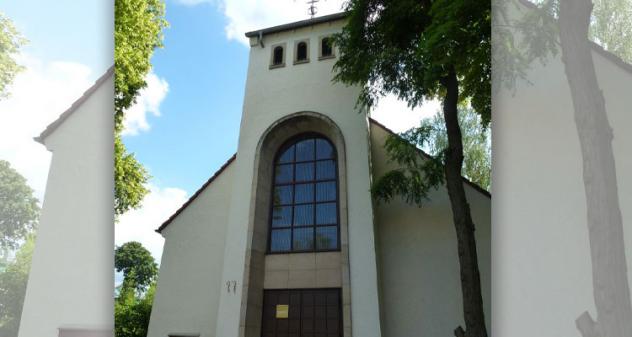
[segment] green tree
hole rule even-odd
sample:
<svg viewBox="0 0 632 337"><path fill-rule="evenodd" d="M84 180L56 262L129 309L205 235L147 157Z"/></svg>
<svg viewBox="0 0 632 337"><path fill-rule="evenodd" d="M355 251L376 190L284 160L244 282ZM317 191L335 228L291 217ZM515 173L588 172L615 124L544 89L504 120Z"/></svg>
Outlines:
<svg viewBox="0 0 632 337"><path fill-rule="evenodd" d="M381 184L386 191L376 192L377 199L403 193L409 202L421 203L431 185L438 185L444 178L450 199L457 238L465 328L459 327L454 331L457 336L486 337L487 333L485 325L474 227L461 176L463 161L463 139L458 120L457 105L467 98L486 126L491 119L491 3L487 1L453 0L401 0L396 2L380 0L351 0L345 5L349 14L348 23L335 40L342 53L335 67L336 73L334 80L363 87L358 102L370 106L383 95L391 93L408 102L411 107L420 106L425 99L442 98L448 146L443 153L443 165L437 165L437 160L427 160L422 163L408 155L411 151L405 151L402 164L407 164L409 169L386 177L398 184ZM423 142L427 141L428 135L413 135Z"/></svg>
<svg viewBox="0 0 632 337"><path fill-rule="evenodd" d="M147 291L142 297L134 295L133 291L122 291L115 302L115 337L146 337L149 323L156 285L154 281L150 286Z"/></svg>
<svg viewBox="0 0 632 337"><path fill-rule="evenodd" d="M593 0L594 8L592 12L592 18L590 22L589 34L589 38L607 50L618 56L628 63L632 63L632 0Z"/></svg>
<svg viewBox="0 0 632 337"><path fill-rule="evenodd" d="M490 190L491 180L491 150L490 129L483 126L482 122L479 115L469 107L465 106L459 107L459 124L462 130L464 153L464 160L463 164L462 175L486 190ZM427 146L428 152L435 157L441 157L443 152L447 147L447 133L444 120L441 112L439 112L432 117L422 120L421 127L430 130L429 138Z"/></svg>
<svg viewBox="0 0 632 337"><path fill-rule="evenodd" d="M15 61L15 57L18 52L20 47L28 41L19 33L9 18L8 18L0 11L0 100L9 96L8 87L13 81L17 73L25 69Z"/></svg>
<svg viewBox="0 0 632 337"><path fill-rule="evenodd" d="M0 249L4 251L8 249L15 249L22 240L26 239L27 235L35 229L39 215L39 210L38 201L33 195L33 191L27 184L26 179L11 167L10 163L4 160L0 160Z"/></svg>
<svg viewBox="0 0 632 337"><path fill-rule="evenodd" d="M139 242L132 241L124 244L116 248L115 253L115 270L123 273L124 278L119 290L115 303L115 337L146 337L156 285L156 278L158 270L157 265L149 251L144 248Z"/></svg>
<svg viewBox="0 0 632 337"><path fill-rule="evenodd" d="M117 272L122 272L124 277L121 293L127 290L132 289L141 293L153 282L157 274L158 270L157 264L149 251L145 248L139 242L131 241L120 246L115 249L115 268Z"/></svg>
<svg viewBox="0 0 632 337"><path fill-rule="evenodd" d="M149 178L148 173L132 154L128 153L120 135L122 130L125 111L134 104L139 93L147 85L145 78L151 68L151 58L155 49L162 47L163 31L168 25L165 19L165 3L161 0L115 0L115 30L114 34L115 42L114 58L115 68L115 199L115 214L120 215L130 209L138 208L148 191L145 184Z"/></svg>
<svg viewBox="0 0 632 337"><path fill-rule="evenodd" d="M145 185L150 177L143 165L136 159L132 153L128 153L119 133L117 133L114 138L115 142L114 146L115 160L114 174L115 180L115 215L121 215L130 209L139 207L144 197L149 192Z"/></svg>
<svg viewBox="0 0 632 337"><path fill-rule="evenodd" d="M28 276L30 271L31 261L35 240L34 236L30 235L21 247L16 254L15 258L0 274L0 336L17 336L27 284Z"/></svg>

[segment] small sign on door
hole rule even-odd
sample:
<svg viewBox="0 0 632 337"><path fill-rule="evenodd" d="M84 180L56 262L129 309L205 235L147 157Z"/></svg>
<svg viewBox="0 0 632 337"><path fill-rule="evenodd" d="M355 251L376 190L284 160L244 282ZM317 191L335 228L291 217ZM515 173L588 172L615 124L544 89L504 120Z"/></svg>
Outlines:
<svg viewBox="0 0 632 337"><path fill-rule="evenodd" d="M286 319L288 318L289 310L289 305L285 304L278 304L280 305L276 305L276 318L279 319Z"/></svg>

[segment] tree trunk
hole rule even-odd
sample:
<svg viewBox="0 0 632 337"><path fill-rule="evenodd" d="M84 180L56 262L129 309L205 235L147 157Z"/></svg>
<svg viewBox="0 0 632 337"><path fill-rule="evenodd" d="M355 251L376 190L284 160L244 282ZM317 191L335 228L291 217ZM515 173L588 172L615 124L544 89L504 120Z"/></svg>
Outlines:
<svg viewBox="0 0 632 337"><path fill-rule="evenodd" d="M448 148L446 153L445 174L447 188L450 199L457 239L465 326L465 331L459 326L455 331L455 337L488 337L485 325L480 282L474 224L471 217L469 205L467 201L461 173L463 161L463 151L462 136L459 124L457 107L459 91L457 77L453 68L441 82L447 91L443 103L443 111L448 139Z"/></svg>
<svg viewBox="0 0 632 337"><path fill-rule="evenodd" d="M562 50L562 56L574 106L574 116L583 159L583 176L586 200L587 216L592 264L593 284L593 294L597 311L598 321L594 322L586 311L575 323L584 337L632 337L632 309L627 274L622 218L619 206L615 162L612 146L613 133L607 117L604 99L597 80L588 38L588 31L592 6L591 0L561 0L559 16L560 39Z"/></svg>

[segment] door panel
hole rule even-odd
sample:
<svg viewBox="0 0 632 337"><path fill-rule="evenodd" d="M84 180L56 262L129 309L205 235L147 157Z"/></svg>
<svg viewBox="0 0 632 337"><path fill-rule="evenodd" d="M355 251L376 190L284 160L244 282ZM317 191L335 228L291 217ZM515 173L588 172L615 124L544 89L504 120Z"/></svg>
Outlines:
<svg viewBox="0 0 632 337"><path fill-rule="evenodd" d="M342 337L341 328L342 324L341 315L341 302L340 289L307 289L303 290L265 290L263 305L262 337ZM287 318L284 317L284 309L287 304Z"/></svg>

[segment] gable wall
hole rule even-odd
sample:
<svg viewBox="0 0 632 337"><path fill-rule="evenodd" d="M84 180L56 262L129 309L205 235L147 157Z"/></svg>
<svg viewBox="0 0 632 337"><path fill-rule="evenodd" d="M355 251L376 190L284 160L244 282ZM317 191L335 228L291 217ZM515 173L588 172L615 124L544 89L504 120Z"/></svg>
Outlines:
<svg viewBox="0 0 632 337"><path fill-rule="evenodd" d="M103 267L113 265L112 243L114 238L113 223L113 164L105 159L113 156L113 82L111 73L63 120L54 131L43 139L46 146L52 153L45 193L24 303L19 332L19 337L57 337L60 329L71 327L89 330L111 330L113 326L112 269Z"/></svg>
<svg viewBox="0 0 632 337"><path fill-rule="evenodd" d="M528 81L518 81L516 90L504 90L495 95L493 133L494 172L493 179L494 211L494 250L504 253L494 255L494 299L495 335L520 337L533 336L549 337L579 335L574 321L586 310L597 320L593 295L593 275L587 223L587 210L582 169L583 161L575 122L572 100L560 52L543 65L536 60L527 72ZM624 240L627 251L628 281L632 282L629 272L632 268L632 178L631 131L632 113L632 74L595 51L592 56L599 85L604 95L609 122L614 136L612 143L615 160L619 200L624 229ZM518 20L529 11L524 7L511 13Z"/></svg>
<svg viewBox="0 0 632 337"><path fill-rule="evenodd" d="M452 336L455 328L463 323L463 317L458 256L456 238L449 199L444 187L429 194L430 200L420 208L406 204L403 200L395 200L387 204L381 204L375 207L376 236L378 244L378 261L379 265L383 335L391 337L426 336ZM466 184L466 191L476 228L479 263L487 328L490 329L491 260L490 249L491 199ZM388 133L375 123L371 123L371 150L374 180L394 167L388 163L383 145Z"/></svg>
<svg viewBox="0 0 632 337"><path fill-rule="evenodd" d="M157 289L152 312L148 334L149 337L166 337L171 334L192 334L207 337L215 336L215 329L219 303L219 294L227 288L221 281L221 274L224 258L224 247L230 189L232 185L233 173L232 163L181 213L173 221L162 233L165 238L165 242L160 269Z"/></svg>

